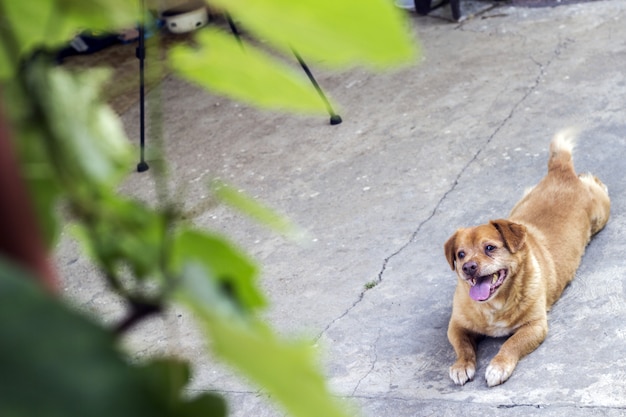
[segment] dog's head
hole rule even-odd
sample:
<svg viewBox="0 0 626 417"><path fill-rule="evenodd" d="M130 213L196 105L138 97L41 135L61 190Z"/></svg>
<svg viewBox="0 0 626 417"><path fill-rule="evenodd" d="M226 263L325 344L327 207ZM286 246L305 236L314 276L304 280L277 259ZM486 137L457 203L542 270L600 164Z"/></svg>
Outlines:
<svg viewBox="0 0 626 417"><path fill-rule="evenodd" d="M445 255L451 268L456 271L459 279L469 287L469 294L472 299L479 302L484 302L492 299L501 287L506 286L509 277L514 275L519 265L520 253L525 247L526 233L526 226L500 219L491 221L487 224L457 230L444 244Z"/></svg>

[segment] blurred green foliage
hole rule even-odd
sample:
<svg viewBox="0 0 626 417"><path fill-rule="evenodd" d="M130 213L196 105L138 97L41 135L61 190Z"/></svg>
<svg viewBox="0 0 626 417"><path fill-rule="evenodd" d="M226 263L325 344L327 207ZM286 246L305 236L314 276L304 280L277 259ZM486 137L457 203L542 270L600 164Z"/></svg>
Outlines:
<svg viewBox="0 0 626 417"><path fill-rule="evenodd" d="M101 100L101 90L109 72L103 69L74 72L56 66L39 51L59 48L81 29L112 30L133 26L142 14L136 2L124 0L0 0L0 89L13 133L21 164L46 242L52 246L68 221L86 252L101 269L112 289L125 298L132 315L151 305L155 312L176 301L195 312L215 354L250 378L295 416L345 416L345 409L328 392L309 344L281 339L256 315L266 302L256 283L258 267L224 237L189 227L165 190L157 190L160 197L154 206L118 194L115 190L130 169L132 149L117 116ZM116 332L94 323L35 286L10 260L0 258L0 416L225 416L225 402L213 393L190 398L182 394L190 373L188 364L165 358L138 365L131 364L116 347ZM378 69L410 61L419 52L399 13L388 0L264 0L260 1L218 0L210 2L226 11L251 32L279 50L290 54L292 49L327 66L363 65ZM266 108L313 112L325 112L325 107L308 81L299 73L250 43L239 44L216 29L198 30L195 46L176 46L168 62L177 74L217 92ZM212 187L215 196L285 235L297 235L297 230L285 219L229 186L215 182ZM147 293L142 282L154 284ZM143 317L128 317L127 324Z"/></svg>

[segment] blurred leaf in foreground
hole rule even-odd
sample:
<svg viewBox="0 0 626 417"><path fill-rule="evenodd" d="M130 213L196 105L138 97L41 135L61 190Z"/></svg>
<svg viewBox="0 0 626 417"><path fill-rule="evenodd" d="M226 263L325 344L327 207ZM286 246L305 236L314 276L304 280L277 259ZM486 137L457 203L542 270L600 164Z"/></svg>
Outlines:
<svg viewBox="0 0 626 417"><path fill-rule="evenodd" d="M2 25L0 29L0 81L12 76L18 71L17 63L36 48L57 48L67 43L81 30L110 30L133 27L138 20L140 9L136 2L124 0L30 0L26 1L14 0L0 0L0 16L2 16Z"/></svg>
<svg viewBox="0 0 626 417"><path fill-rule="evenodd" d="M245 311L253 310L265 306L265 299L256 286L257 267L244 253L228 243L225 239L210 233L197 230L183 228L175 238L172 254L173 267L177 275L184 273L186 267L191 263L203 268L203 275L212 281L212 285L218 286L221 292L221 296L234 302ZM205 284L198 286L198 291L205 289Z"/></svg>
<svg viewBox="0 0 626 417"><path fill-rule="evenodd" d="M33 59L25 66L16 82L7 86L3 91L6 101L15 104L8 110L15 128L16 144L23 168L22 174L27 182L46 240L51 246L60 230L58 203L64 197L73 202L72 210L79 210L92 216L97 210L106 211L106 208L99 207L99 196L112 194L108 187L116 185L128 171L131 159L131 148L119 119L101 99L102 86L110 73L105 70L91 70L76 74L59 67L52 67L43 59Z"/></svg>
<svg viewBox="0 0 626 417"><path fill-rule="evenodd" d="M90 256L105 272L110 277L119 276L122 268L129 267L133 277L140 281L146 278L157 278L161 268L162 251L166 237L167 220L165 214L154 210L150 207L138 201L122 197L116 194L103 192L93 194L92 200L80 202L81 206L73 208L88 219L88 223L80 222L75 223L72 230Z"/></svg>
<svg viewBox="0 0 626 417"><path fill-rule="evenodd" d="M288 53L293 48L306 59L312 59L334 68L357 65L378 69L409 62L416 58L419 48L415 39L409 35L409 29L403 11L394 6L392 0L258 0L254 1L238 0L211 0L211 4L228 11L236 19L241 22L243 28L252 32L260 39L266 41Z"/></svg>
<svg viewBox="0 0 626 417"><path fill-rule="evenodd" d="M129 364L122 354L118 352L113 334L74 312L37 286L35 279L0 258L0 358L0 415L50 417L70 416L93 417L177 417L195 415L225 416L225 406L221 398L208 395L189 400L182 390L189 380L189 371L186 364L173 360L162 360L137 367Z"/></svg>
<svg viewBox="0 0 626 417"><path fill-rule="evenodd" d="M193 47L180 45L173 48L170 52L170 61L172 66L179 75L208 89L236 100L242 100L269 109L311 113L324 113L327 108L311 84L302 73L291 67L285 65L249 44L241 46L232 35L224 33L214 27L198 32L196 38L198 45Z"/></svg>
<svg viewBox="0 0 626 417"><path fill-rule="evenodd" d="M177 293L177 298L194 312L199 321L199 325L206 332L214 353L241 372L265 391L295 417L346 417L345 406L331 395L325 383L324 378L317 368L313 347L307 343L282 340L276 336L268 326L249 315L241 315L235 305L224 305L224 298L219 295L220 289L205 274L204 270L192 264L185 268L182 281Z"/></svg>
<svg viewBox="0 0 626 417"><path fill-rule="evenodd" d="M288 218L277 213L273 210L241 191L237 190L223 182L219 180L214 180L211 184L212 191L219 200L240 211L253 219L275 231L291 238L301 238L305 233L292 223Z"/></svg>
<svg viewBox="0 0 626 417"><path fill-rule="evenodd" d="M94 182L104 185L115 185L128 171L131 159L131 149L120 120L111 109L101 101L102 86L109 76L109 70L91 70L74 74L60 67L49 68L43 60L31 65L25 79L30 92L38 102L45 114L47 125L51 128L47 132L48 149L57 164L66 164L62 171L67 175L87 175L84 181L72 181L76 184L80 183L92 186Z"/></svg>

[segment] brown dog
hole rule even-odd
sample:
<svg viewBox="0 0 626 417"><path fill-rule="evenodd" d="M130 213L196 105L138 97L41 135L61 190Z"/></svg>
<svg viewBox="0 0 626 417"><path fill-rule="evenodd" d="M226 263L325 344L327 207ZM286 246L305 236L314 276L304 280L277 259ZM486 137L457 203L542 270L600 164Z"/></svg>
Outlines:
<svg viewBox="0 0 626 417"><path fill-rule="evenodd" d="M509 378L520 359L537 348L545 338L548 329L547 312L574 276L590 238L604 227L609 218L610 202L606 186L591 174L576 175L572 160L573 134L564 130L551 141L547 175L516 204L508 219L494 220L485 225L457 230L444 245L445 255L451 267L459 275L448 332L448 337L457 355L457 360L450 369L450 376L456 384L462 385L475 376L477 338L483 335L495 337L510 336L490 363L486 371L486 380L489 387L501 384Z"/></svg>

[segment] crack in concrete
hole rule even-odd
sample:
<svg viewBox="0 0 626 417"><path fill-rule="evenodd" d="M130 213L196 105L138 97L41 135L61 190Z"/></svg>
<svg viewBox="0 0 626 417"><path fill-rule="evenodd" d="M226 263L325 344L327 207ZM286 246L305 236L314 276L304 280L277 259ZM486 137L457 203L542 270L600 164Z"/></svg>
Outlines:
<svg viewBox="0 0 626 417"><path fill-rule="evenodd" d="M532 408L541 409L546 408L546 405L540 404L501 404L496 407L499 409L503 409L522 408Z"/></svg>
<svg viewBox="0 0 626 417"><path fill-rule="evenodd" d="M230 390L210 389L206 389L192 388L194 389L185 388L185 392L190 393L196 393L200 394L207 393L213 393L223 395L246 395L263 396L263 395L267 396L267 394L264 394L262 390Z"/></svg>
<svg viewBox="0 0 626 417"><path fill-rule="evenodd" d="M374 343L374 357L372 361L371 365L368 371L358 381L350 396L350 397L354 397L357 391L361 384L371 373L374 369L378 360L378 343L381 337L382 329L379 329L377 338Z"/></svg>
<svg viewBox="0 0 626 417"><path fill-rule="evenodd" d="M421 398L386 395L381 396L373 395L356 395L351 397L342 397L345 398L351 398L365 400L382 401L396 401L406 403L420 403L455 404L466 406L470 405L477 407L483 407L493 409L502 409L531 408L544 410L547 409L558 409L563 410L563 415L567 414L567 410L571 409L580 410L608 410L626 410L626 406L592 405L585 405L562 403L551 404L543 403L537 403L503 404L484 402L469 402L466 400L457 400L434 398Z"/></svg>
<svg viewBox="0 0 626 417"><path fill-rule="evenodd" d="M528 404L503 404L497 405L498 410L499 409L530 408L541 409L553 408L566 409L572 408L582 410L622 410L626 409L626 407L618 406L603 406L583 405L553 404Z"/></svg>
<svg viewBox="0 0 626 417"><path fill-rule="evenodd" d="M508 114L498 125L483 144L460 170L449 189L447 190L435 205L430 214L421 222L420 222L408 241L384 259L373 286L369 286L361 291L355 301L341 314L330 322L314 339L315 343L336 323L348 315L364 299L366 292L374 288L384 280L384 275L391 260L402 253L405 249L415 242L423 227L434 218L442 204L447 198L457 187L460 180L468 168L476 162L484 149L508 123L515 115L519 108L538 87L546 75L548 69L551 65L571 43L575 42L573 39L567 38L564 40L559 40L552 53L552 57L544 64L538 61L531 56L529 58L539 67L539 72L532 83L523 95L513 106L511 110Z"/></svg>

